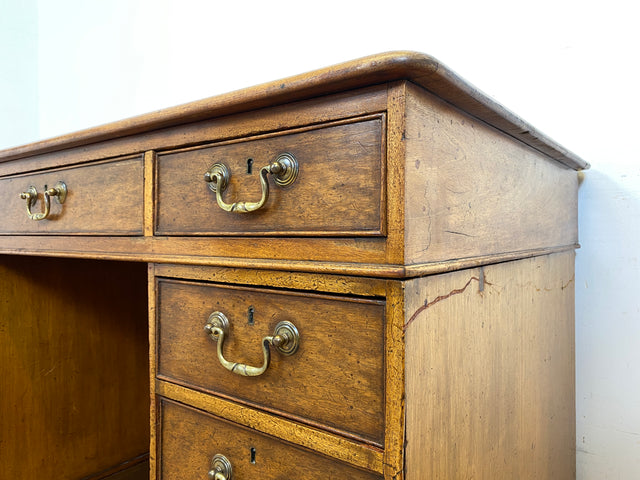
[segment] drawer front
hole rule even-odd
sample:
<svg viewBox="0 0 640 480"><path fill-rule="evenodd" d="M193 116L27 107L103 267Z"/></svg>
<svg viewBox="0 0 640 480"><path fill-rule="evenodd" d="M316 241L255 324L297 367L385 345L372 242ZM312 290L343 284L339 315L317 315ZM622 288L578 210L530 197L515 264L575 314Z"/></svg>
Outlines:
<svg viewBox="0 0 640 480"><path fill-rule="evenodd" d="M166 279L158 279L158 376L163 379L235 399L315 425L320 425L352 435L367 442L382 446L384 435L384 302L291 292L185 282ZM217 344L203 328L212 312L221 312L229 321L229 330L222 347L223 358L231 362L260 367L264 362L262 338L273 334L276 325L283 321L291 322L299 332L299 347L293 355L282 355L272 345L268 369L259 376L247 377L231 372L221 365L217 355Z"/></svg>
<svg viewBox="0 0 640 480"><path fill-rule="evenodd" d="M0 179L0 201L3 206L3 216L0 225L0 234L40 234L45 233L99 235L141 235L143 230L143 199L144 177L142 157L125 160L95 163L68 168L63 168L32 174L18 175ZM57 186L61 182L65 184L67 196L61 204L56 196L50 196L49 213L46 218L39 220L30 219L27 210L27 200L21 197L21 193L28 191L29 187L33 187L37 193L36 201L29 207L33 217L46 212L44 191Z"/></svg>
<svg viewBox="0 0 640 480"><path fill-rule="evenodd" d="M160 452L158 464L158 478L164 480L200 480L206 478L211 468L211 461L215 455L223 455L232 467L232 480L324 480L332 478L359 480L382 480L381 476L356 469L326 457L315 454L282 441L256 432L194 409L161 398L160 403Z"/></svg>
<svg viewBox="0 0 640 480"><path fill-rule="evenodd" d="M159 155L157 170L157 192L156 233L162 235L239 235L243 234L356 235L384 235L384 213L383 118L379 116L357 122L327 126L217 146ZM249 213L227 212L218 205L216 196L203 177L213 164L223 164L228 170L228 184L220 197L225 204L237 202L258 202L262 197L260 168L268 165L284 153L291 155L298 164L298 173L293 183L287 186L277 186L274 173L267 175L268 198L262 207Z"/></svg>

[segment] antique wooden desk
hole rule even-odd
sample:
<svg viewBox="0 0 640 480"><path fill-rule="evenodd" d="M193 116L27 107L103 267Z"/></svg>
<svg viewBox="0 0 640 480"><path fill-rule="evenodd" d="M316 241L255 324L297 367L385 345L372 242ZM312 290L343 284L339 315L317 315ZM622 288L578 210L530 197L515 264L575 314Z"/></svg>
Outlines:
<svg viewBox="0 0 640 480"><path fill-rule="evenodd" d="M0 420L0 477L10 479L147 478L171 480L324 479L574 479L574 249L577 243L577 172L587 164L466 83L436 60L420 54L402 52L380 55L104 126L0 152Z"/></svg>

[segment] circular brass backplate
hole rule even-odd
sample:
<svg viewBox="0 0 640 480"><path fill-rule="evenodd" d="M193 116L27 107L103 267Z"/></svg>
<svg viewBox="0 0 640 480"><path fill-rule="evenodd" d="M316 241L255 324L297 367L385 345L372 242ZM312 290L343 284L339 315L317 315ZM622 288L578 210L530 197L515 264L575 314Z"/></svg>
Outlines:
<svg viewBox="0 0 640 480"><path fill-rule="evenodd" d="M215 454L211 461L211 470L209 473L209 478L214 479L216 476L216 474L222 474L226 480L232 480L233 476L232 467L230 462L225 456L220 454Z"/></svg>
<svg viewBox="0 0 640 480"><path fill-rule="evenodd" d="M29 193L28 202L29 207L33 207L36 203L37 199L37 191L35 187L33 186L29 186L26 193Z"/></svg>
<svg viewBox="0 0 640 480"><path fill-rule="evenodd" d="M282 172L272 175L274 176L274 180L279 187L284 187L293 184L297 178L299 170L299 165L293 154L287 153L282 153L275 159L274 163L279 163L284 167Z"/></svg>
<svg viewBox="0 0 640 480"><path fill-rule="evenodd" d="M206 326L207 331L212 331L213 328L218 328L222 330L224 334L225 338L227 338L229 334L229 321L225 315L221 312L216 312L211 313L208 319ZM217 336L211 333L211 337L217 340Z"/></svg>
<svg viewBox="0 0 640 480"><path fill-rule="evenodd" d="M65 202L68 191L66 184L62 181L58 181L54 187L57 192L57 195L55 196L56 200L59 204L63 204Z"/></svg>
<svg viewBox="0 0 640 480"><path fill-rule="evenodd" d="M294 324L288 321L281 321L276 326L274 330L274 337L279 335L287 338L288 340L285 344L275 347L278 351L280 353L284 355L293 355L298 349L300 341L300 336L298 331Z"/></svg>
<svg viewBox="0 0 640 480"><path fill-rule="evenodd" d="M207 181L209 187L214 193L219 187L221 193L227 188L229 181L231 175L229 169L225 164L219 163L214 163L209 169L204 176L212 180ZM216 176L219 181L212 181Z"/></svg>

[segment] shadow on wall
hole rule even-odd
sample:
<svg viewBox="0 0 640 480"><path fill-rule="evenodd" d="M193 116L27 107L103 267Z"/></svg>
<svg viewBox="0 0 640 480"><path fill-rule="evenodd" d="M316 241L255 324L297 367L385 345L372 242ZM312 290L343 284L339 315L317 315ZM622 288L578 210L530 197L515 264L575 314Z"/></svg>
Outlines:
<svg viewBox="0 0 640 480"><path fill-rule="evenodd" d="M576 351L577 477L581 480L600 480L604 478L637 478L640 473L640 335L640 218L640 168L635 165L625 172L607 174L594 168L586 172L580 189L579 208L580 248L576 260Z"/></svg>

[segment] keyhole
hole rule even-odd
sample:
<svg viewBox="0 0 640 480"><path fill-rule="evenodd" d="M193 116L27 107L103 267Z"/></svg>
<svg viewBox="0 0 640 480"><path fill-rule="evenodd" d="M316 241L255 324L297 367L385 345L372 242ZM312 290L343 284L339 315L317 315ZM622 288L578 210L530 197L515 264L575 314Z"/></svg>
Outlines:
<svg viewBox="0 0 640 480"><path fill-rule="evenodd" d="M253 158L248 158L247 161L247 174L252 174Z"/></svg>
<svg viewBox="0 0 640 480"><path fill-rule="evenodd" d="M254 325L254 307L252 306L250 306L248 310L248 324L250 325Z"/></svg>
<svg viewBox="0 0 640 480"><path fill-rule="evenodd" d="M250 463L252 464L256 464L256 449L253 447L251 447L250 450Z"/></svg>

